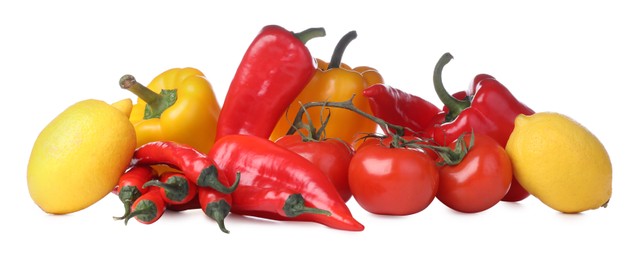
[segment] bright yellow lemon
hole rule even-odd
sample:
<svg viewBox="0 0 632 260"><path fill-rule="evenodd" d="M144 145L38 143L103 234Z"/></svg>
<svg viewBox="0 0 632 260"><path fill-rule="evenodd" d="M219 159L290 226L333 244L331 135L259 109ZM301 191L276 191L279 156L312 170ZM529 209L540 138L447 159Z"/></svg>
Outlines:
<svg viewBox="0 0 632 260"><path fill-rule="evenodd" d="M610 199L612 191L612 167L607 151L599 140L588 130L583 126L567 116L558 113L546 112L541 112L529 116L521 115L515 119L515 128L508 141L506 149L512 161L515 176L518 181L525 189L544 203L554 209L566 213L576 213L591 209L595 209L605 205Z"/></svg>
<svg viewBox="0 0 632 260"><path fill-rule="evenodd" d="M113 106L102 101L90 99L79 102L69 107L56 117L41 131L34 144L28 164L27 175L27 181L30 195L33 200L43 211L53 214L65 214L81 210L95 203L112 191L121 175L129 164L136 146L136 140L134 128L125 113Z"/></svg>

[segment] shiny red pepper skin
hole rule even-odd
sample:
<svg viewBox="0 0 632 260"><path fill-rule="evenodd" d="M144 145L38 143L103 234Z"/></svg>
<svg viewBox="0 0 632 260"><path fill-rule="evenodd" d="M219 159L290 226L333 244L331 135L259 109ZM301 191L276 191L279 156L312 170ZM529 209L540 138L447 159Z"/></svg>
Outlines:
<svg viewBox="0 0 632 260"><path fill-rule="evenodd" d="M233 187L229 188L225 185L228 185L227 179L224 173L218 172L214 162L205 154L198 151L192 147L184 144L170 141L155 141L143 145L137 148L132 159L133 164L147 165L162 164L168 165L183 172L187 178L200 187L211 187L223 193L231 193L237 183L233 183Z"/></svg>
<svg viewBox="0 0 632 260"><path fill-rule="evenodd" d="M475 77L472 83L465 93L465 97L460 99L454 97L462 97L463 93L457 93L452 96L448 94L442 83L441 74L443 68L453 57L447 52L441 58L435 67L434 78L435 89L441 100L446 106L444 110L438 113L433 120L434 122L426 132L440 145L445 145L451 143L464 133L471 132L488 135L498 142L504 148L508 139L514 128L514 120L519 114L532 115L534 111L516 99L509 90L492 76L485 74L480 74ZM519 201L530 195L514 178L510 190L502 201Z"/></svg>
<svg viewBox="0 0 632 260"><path fill-rule="evenodd" d="M304 197L306 206L329 211L331 216L316 214L303 214L290 219L296 220L317 222L330 227L343 230L360 231L364 229L363 225L353 218L349 209L325 174L305 158L264 138L254 136L238 135L229 135L217 141L209 153L209 157L215 161L219 170L226 173L229 181L234 180L236 171L241 173L240 185L273 189L277 188L299 193ZM278 214L271 214L280 217Z"/></svg>
<svg viewBox="0 0 632 260"><path fill-rule="evenodd" d="M416 134L420 134L427 129L434 117L440 110L437 106L417 96L405 92L394 87L382 84L376 84L367 88L363 91L363 95L368 98L373 115L386 121L393 124L405 127L408 131L403 135ZM387 129L382 129L385 133Z"/></svg>
<svg viewBox="0 0 632 260"><path fill-rule="evenodd" d="M242 60L230 85L221 109L217 126L216 141L227 135L236 134L251 135L268 138L272 132L276 124L290 104L294 100L307 84L315 73L317 68L315 60L299 36L279 26L269 25L263 28L250 45ZM321 32L310 37L324 35L324 29L316 28L308 32Z"/></svg>

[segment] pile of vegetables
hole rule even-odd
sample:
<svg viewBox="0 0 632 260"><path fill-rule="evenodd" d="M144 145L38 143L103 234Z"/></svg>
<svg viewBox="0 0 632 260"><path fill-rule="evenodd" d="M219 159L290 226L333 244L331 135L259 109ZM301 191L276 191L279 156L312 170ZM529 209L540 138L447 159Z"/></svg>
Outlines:
<svg viewBox="0 0 632 260"><path fill-rule="evenodd" d="M502 201L518 202L531 195L514 177L511 158L505 149L518 115L533 115L535 111L523 104L504 86L492 76L485 74L475 76L469 89L449 95L442 83L442 69L453 58L448 52L439 59L434 72L434 88L444 106L439 107L419 97L386 84L378 71L368 65L352 68L342 62L343 51L358 34L353 30L340 39L329 62L314 58L304 43L310 39L325 36L325 29L315 27L295 34L275 24L264 27L249 46L235 74L221 108L210 84L202 72L194 68L170 69L159 75L146 87L129 74L120 79L120 87L140 97L129 115L136 132L137 148L114 190L123 204L124 214L113 218L126 222L135 218L139 223L150 224L158 220L166 210L200 210L215 221L223 232L229 233L224 220L231 213L284 221L308 221L343 230L360 231L365 227L354 217L346 204L352 197L367 212L389 215L411 215L425 209L436 199L455 211L471 213L487 210Z"/></svg>

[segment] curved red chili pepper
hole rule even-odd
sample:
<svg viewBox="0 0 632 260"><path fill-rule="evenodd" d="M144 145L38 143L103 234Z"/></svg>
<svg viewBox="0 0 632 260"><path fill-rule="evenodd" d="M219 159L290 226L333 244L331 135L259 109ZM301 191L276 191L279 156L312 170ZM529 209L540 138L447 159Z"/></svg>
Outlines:
<svg viewBox="0 0 632 260"><path fill-rule="evenodd" d="M144 184L154 178L155 174L151 167L147 166L133 166L128 169L119 179L116 192L117 191L120 201L124 204L125 211L124 215L120 217L113 217L114 219L119 220L125 219L131 212L131 206L139 197L147 192L148 188L143 187Z"/></svg>
<svg viewBox="0 0 632 260"><path fill-rule="evenodd" d="M442 83L441 74L444 66L453 58L451 54L447 53L441 57L435 68L433 80L436 92L446 107L443 111L438 113L433 120L434 123L427 132L438 144L443 145L451 143L464 133L471 132L488 135L498 142L504 148L508 139L514 128L514 120L519 114L532 115L534 111L516 99L509 90L492 76L485 74L477 75L468 89L464 98L457 98L464 94L449 95ZM517 201L527 198L529 194L514 178L510 190L502 201Z"/></svg>
<svg viewBox="0 0 632 260"><path fill-rule="evenodd" d="M360 231L364 229L363 225L353 218L349 209L325 174L303 157L280 146L265 138L243 135L230 135L218 140L209 153L209 157L216 162L219 170L226 173L229 181L235 180L237 171L241 173L240 185L272 189L277 188L299 193L304 197L306 206L329 211L331 216L316 214L302 214L291 219L317 222L333 228L347 230Z"/></svg>
<svg viewBox="0 0 632 260"><path fill-rule="evenodd" d="M277 25L270 25L264 27L252 42L245 54L230 85L219 115L217 127L216 141L227 135L236 134L253 135L268 138L273 130L277 122L290 104L308 83L316 71L316 62L305 45L306 41L313 37L324 36L325 32L323 28L314 28L295 34Z"/></svg>
<svg viewBox="0 0 632 260"><path fill-rule="evenodd" d="M210 187L222 193L231 193L236 187L238 183L238 179L229 187L227 187L227 180L225 174L218 172L214 162L204 154L187 145L170 141L155 141L143 145L137 148L132 161L133 164L166 164L183 172L187 178L200 187Z"/></svg>
<svg viewBox="0 0 632 260"><path fill-rule="evenodd" d="M363 91L363 95L368 98L373 115L395 125L399 125L405 127L408 131L402 135L419 134L426 130L430 124L433 118L440 110L437 106L419 97L390 86L382 84L377 84L367 88ZM386 133L388 129L381 129Z"/></svg>

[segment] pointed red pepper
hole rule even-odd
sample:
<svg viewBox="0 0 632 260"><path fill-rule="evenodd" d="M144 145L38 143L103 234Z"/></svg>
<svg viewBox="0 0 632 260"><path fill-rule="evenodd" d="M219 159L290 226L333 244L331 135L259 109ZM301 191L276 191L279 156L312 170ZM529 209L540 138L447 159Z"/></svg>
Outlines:
<svg viewBox="0 0 632 260"><path fill-rule="evenodd" d="M244 56L230 85L221 109L217 125L216 141L227 135L236 134L254 135L268 139L276 124L290 104L306 86L316 72L316 62L305 45L306 41L314 37L324 36L326 31L322 28L312 28L299 33L293 33L279 26L269 25L264 27L252 42Z"/></svg>
<svg viewBox="0 0 632 260"><path fill-rule="evenodd" d="M450 53L445 53L440 59L435 67L433 80L435 89L440 99L445 104L445 109L437 114L430 129L426 133L440 145L446 145L452 142L465 132L473 132L488 135L498 142L503 148L506 144L508 139L514 128L514 120L519 114L531 115L534 111L516 99L509 90L492 76L485 74L480 74L475 77L469 88L465 92L464 96L461 92L451 96L443 86L441 75L443 68L453 57ZM506 201L519 201L530 195L514 178L509 193L502 199Z"/></svg>

